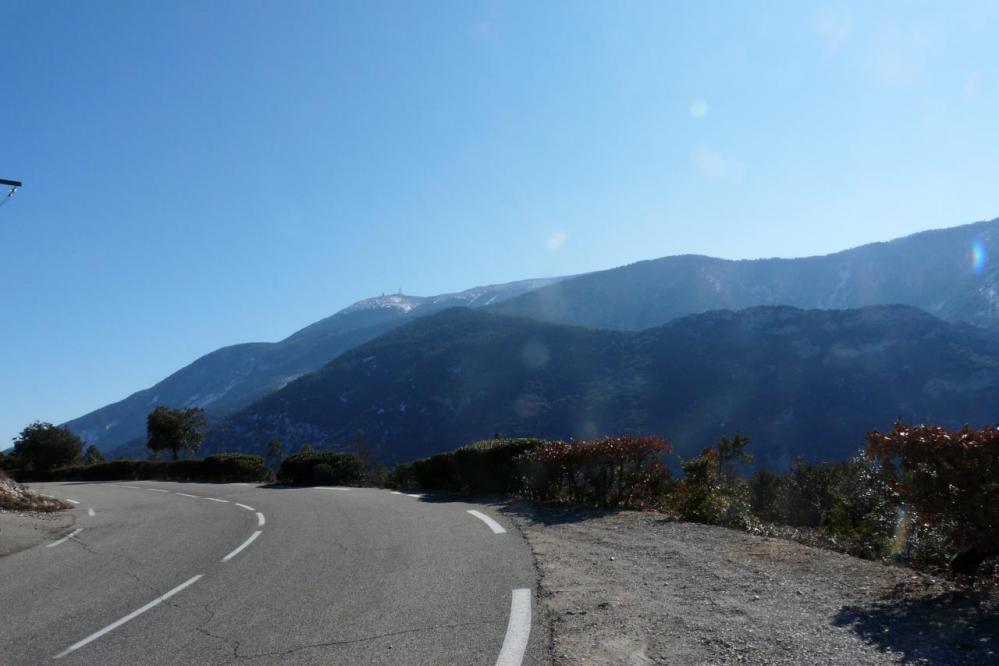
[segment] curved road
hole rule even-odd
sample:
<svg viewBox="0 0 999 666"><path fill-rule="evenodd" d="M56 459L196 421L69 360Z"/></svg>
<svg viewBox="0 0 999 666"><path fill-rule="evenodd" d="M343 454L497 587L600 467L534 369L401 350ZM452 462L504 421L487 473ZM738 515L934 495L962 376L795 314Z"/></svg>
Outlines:
<svg viewBox="0 0 999 666"><path fill-rule="evenodd" d="M266 488L249 485L134 482L37 484L35 490L80 503L72 509L74 524L40 545L0 558L0 661L5 664L34 664L54 660L69 664L223 664L241 662L268 664L546 664L548 635L535 604L536 573L530 547L505 519L483 506L458 502L443 502L376 489Z"/></svg>

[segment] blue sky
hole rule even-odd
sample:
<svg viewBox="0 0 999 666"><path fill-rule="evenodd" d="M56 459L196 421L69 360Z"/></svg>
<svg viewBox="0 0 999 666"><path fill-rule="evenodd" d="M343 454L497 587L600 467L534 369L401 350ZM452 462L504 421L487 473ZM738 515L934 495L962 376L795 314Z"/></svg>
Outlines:
<svg viewBox="0 0 999 666"><path fill-rule="evenodd" d="M62 422L146 387L213 348L246 340L275 340L360 298L400 289L419 296L523 278L581 272L687 251L731 258L817 254L999 214L999 2L924 3L446 2L150 2L12 2L0 13L0 177L22 179L26 186L0 213L0 447L33 419Z"/></svg>

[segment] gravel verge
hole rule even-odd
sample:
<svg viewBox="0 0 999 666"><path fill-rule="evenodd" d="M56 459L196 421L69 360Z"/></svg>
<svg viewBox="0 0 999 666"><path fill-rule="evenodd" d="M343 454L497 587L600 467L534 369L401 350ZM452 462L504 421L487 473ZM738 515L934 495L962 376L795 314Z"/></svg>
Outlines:
<svg viewBox="0 0 999 666"><path fill-rule="evenodd" d="M729 529L681 522L661 514L556 509L516 503L503 509L524 533L534 551L540 572L542 601L552 627L551 651L554 664L974 664L999 663L999 598L994 594L959 589L950 583L903 567L873 562L780 539L760 537Z"/></svg>

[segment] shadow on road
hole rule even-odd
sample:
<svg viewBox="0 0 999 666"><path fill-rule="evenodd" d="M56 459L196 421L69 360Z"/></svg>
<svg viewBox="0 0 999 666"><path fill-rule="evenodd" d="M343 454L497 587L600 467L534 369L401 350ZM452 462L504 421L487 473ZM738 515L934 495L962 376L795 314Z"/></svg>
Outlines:
<svg viewBox="0 0 999 666"><path fill-rule="evenodd" d="M834 625L852 630L863 640L885 652L890 652L900 657L903 664L974 664L999 663L999 603L994 596L987 593L961 590L928 595L908 592L905 585L900 585L882 599L867 605L843 607L834 618Z"/></svg>
<svg viewBox="0 0 999 666"><path fill-rule="evenodd" d="M566 507L558 505L545 505L528 502L517 502L501 507L504 512L516 515L529 521L534 524L539 524L548 526L554 525L575 523L616 514L618 510L581 507Z"/></svg>
<svg viewBox="0 0 999 666"><path fill-rule="evenodd" d="M499 512L518 516L534 524L552 525L574 523L615 514L617 510L542 504L524 500L514 501L502 496L482 496L466 495L450 492L423 492L420 501L430 503L467 503L488 506Z"/></svg>

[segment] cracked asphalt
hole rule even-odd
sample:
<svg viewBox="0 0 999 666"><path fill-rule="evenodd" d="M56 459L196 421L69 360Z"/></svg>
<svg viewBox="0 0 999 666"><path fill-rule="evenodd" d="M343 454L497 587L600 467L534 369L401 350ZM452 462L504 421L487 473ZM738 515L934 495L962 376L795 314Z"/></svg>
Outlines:
<svg viewBox="0 0 999 666"><path fill-rule="evenodd" d="M134 482L139 490L96 483L36 484L41 492L80 501L65 532L82 527L80 535L49 549L45 542L0 558L0 663L35 664L48 661L72 645L199 574L204 577L166 601L59 660L71 664L494 664L504 642L513 588L538 589L532 552L512 522L487 507L464 502L420 500L375 489L328 490L267 488L229 484ZM533 603L531 636L523 664L548 664L549 633L541 609ZM472 508L489 513L509 530L498 536L465 510ZM263 534L229 562L220 561L259 528ZM235 507L238 501L266 514L266 526L258 528L255 513ZM230 505L180 496L176 492L231 500ZM150 492L148 488L168 489L169 493Z"/></svg>

